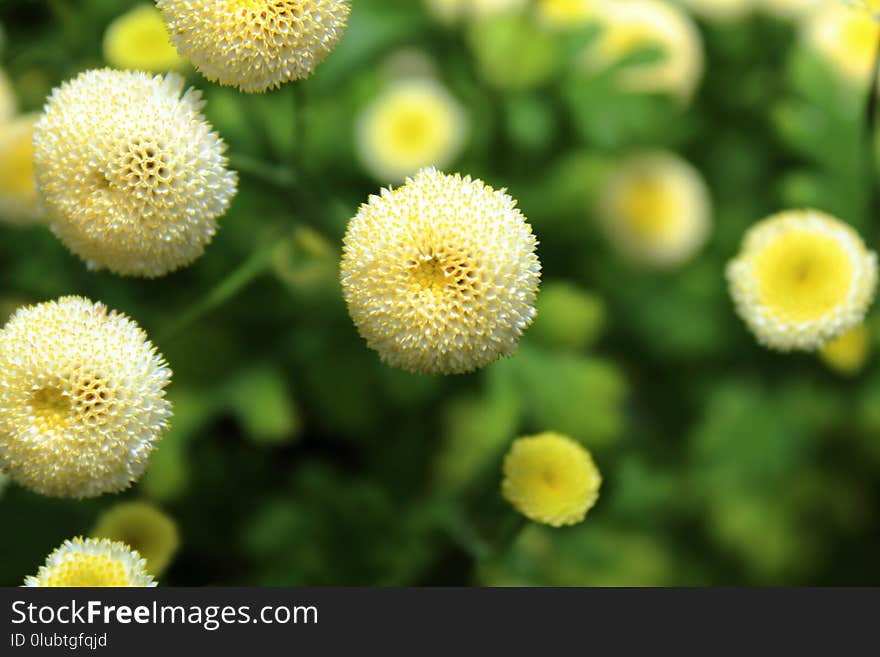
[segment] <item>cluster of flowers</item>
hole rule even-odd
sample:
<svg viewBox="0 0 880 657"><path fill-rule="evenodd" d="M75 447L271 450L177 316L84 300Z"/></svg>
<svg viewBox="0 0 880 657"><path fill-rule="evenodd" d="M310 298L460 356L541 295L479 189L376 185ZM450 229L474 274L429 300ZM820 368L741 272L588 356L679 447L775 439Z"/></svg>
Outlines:
<svg viewBox="0 0 880 657"><path fill-rule="evenodd" d="M535 234L511 196L469 176L447 175L435 168L454 158L466 136L462 108L438 82L421 79L394 86L362 115L358 140L364 161L380 179L405 183L370 197L351 220L345 237L340 275L344 297L357 330L385 363L412 372L447 375L474 371L515 352L522 334L533 321L541 271ZM59 239L89 267L127 276L160 277L201 257L237 191L237 175L227 167L226 146L201 113L202 96L174 72L163 75L105 69L85 72L54 90L39 117L26 117L0 140L0 150L32 148L33 198L8 213L30 218L41 214ZM172 370L134 321L100 303L72 296L18 310L0 332L0 469L17 483L48 496L86 498L124 490L141 476L172 415L165 393ZM813 209L784 212L754 225L726 273L737 310L762 344L780 350L816 350L861 325L877 284L877 258L847 224ZM106 51L118 53L130 30L167 31L174 48L162 52L166 67L186 59L210 80L254 93L309 76L342 38L350 9L348 0L239 0L157 0L160 14L142 9L108 31ZM711 197L697 170L672 152L645 152L622 161L605 184L598 210L610 241L631 260L654 267L674 267L691 257L706 241L711 227ZM569 437L549 432L516 440L504 461L503 495L523 516L554 526L578 523L597 500L601 476L587 449ZM596 47L607 62L657 33L674 54L649 73L634 70L621 83L637 90L660 84L686 102L702 68L697 32L677 8L651 0L628 0L617 3L541 2L544 21L586 20L594 9L620 29L609 31ZM154 586L146 561L127 545L104 538L66 541L26 585ZM164 549L150 569L159 573L176 544L173 526L155 530ZM127 508L122 517L160 528L164 521ZM431 2L452 20L467 3ZM23 168L11 178L23 190L30 190L30 171ZM493 2L472 3L492 12Z"/></svg>

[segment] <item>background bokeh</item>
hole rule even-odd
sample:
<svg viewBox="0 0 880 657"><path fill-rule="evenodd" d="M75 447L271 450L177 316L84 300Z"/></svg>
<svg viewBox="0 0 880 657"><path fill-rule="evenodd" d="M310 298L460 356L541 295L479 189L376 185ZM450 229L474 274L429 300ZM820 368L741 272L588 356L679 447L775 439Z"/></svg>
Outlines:
<svg viewBox="0 0 880 657"><path fill-rule="evenodd" d="M240 192L206 255L185 270L151 282L90 272L45 228L0 225L0 315L24 304L78 293L127 313L144 327L175 370L169 393L176 415L143 480L123 495L78 502L43 498L13 485L0 498L0 585L19 585L64 538L91 532L100 514L121 499L150 500L176 521L182 545L160 585L662 585L879 584L880 371L874 357L855 375L841 376L812 355L782 355L761 349L734 313L722 272L750 224L782 208L813 206L854 224L873 249L880 243L880 218L870 214L862 112L867 87L844 79L799 37L797 23L756 11L722 22L699 21L706 66L692 101L620 90L607 71L587 71L571 64L597 31L592 25L557 32L521 15L444 24L414 0L355 0L348 34L311 80L260 96L212 85L191 69L185 74L207 97L206 115L229 144L234 167L241 171ZM450 167L510 190L540 239L544 279L537 320L514 357L467 376L434 377L405 374L383 366L349 321L337 280L341 241L347 221L382 184L365 172L355 152L356 117L406 61L426 62L466 111L469 129L465 150ZM693 260L668 272L640 268L623 261L598 232L593 209L605 172L619 157L643 147L677 151L702 173L712 193L714 225L708 243ZM101 44L106 25L135 3L124 0L2 0L0 16L6 35L1 58L24 111L38 110L52 87L85 69L104 65ZM544 430L565 432L587 445L604 475L602 495L583 523L567 529L529 526L513 536L519 518L499 495L501 457L515 437ZM873 342L880 337L880 319L868 317ZM662 54L640 51L627 66Z"/></svg>

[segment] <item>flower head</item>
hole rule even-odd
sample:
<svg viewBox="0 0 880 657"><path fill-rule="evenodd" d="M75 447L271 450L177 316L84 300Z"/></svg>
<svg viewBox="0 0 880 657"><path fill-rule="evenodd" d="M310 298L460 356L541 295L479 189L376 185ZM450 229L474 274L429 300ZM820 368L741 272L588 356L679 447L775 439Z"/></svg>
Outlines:
<svg viewBox="0 0 880 657"><path fill-rule="evenodd" d="M85 498L125 489L144 472L149 457L167 427L172 408L163 393L172 376L169 367L133 320L86 299L72 296L19 309L0 332L0 467L22 485L47 496Z"/></svg>
<svg viewBox="0 0 880 657"><path fill-rule="evenodd" d="M662 51L658 60L625 67L619 71L617 79L621 87L629 91L644 93L669 93L684 102L691 98L703 72L703 46L698 28L682 9L661 0L616 0L602 5L600 19L602 30L595 47L590 50L587 62L590 66L606 67L641 49L658 48Z"/></svg>
<svg viewBox="0 0 880 657"><path fill-rule="evenodd" d="M546 432L537 435L516 439L504 460L503 471L502 494L517 510L531 520L556 527L575 524L583 520L588 510L592 508L598 498L602 478L589 452L578 442L568 437L552 432Z"/></svg>
<svg viewBox="0 0 880 657"><path fill-rule="evenodd" d="M177 527L173 520L154 506L145 502L124 502L115 505L101 515L92 534L94 536L123 542L139 552L146 562L146 569L154 575L161 575L170 563L179 546L179 537Z"/></svg>
<svg viewBox="0 0 880 657"><path fill-rule="evenodd" d="M880 25L866 12L857 10L835 2L829 2L816 11L809 13L802 26L802 37L808 45L826 60L843 79L854 85L864 85L870 76L874 57L880 38Z"/></svg>
<svg viewBox="0 0 880 657"><path fill-rule="evenodd" d="M156 587L156 582L146 571L146 564L139 554L123 543L102 539L85 539L77 537L71 540L67 540L48 557L44 566L40 567L37 575L26 577L24 585L28 587Z"/></svg>
<svg viewBox="0 0 880 657"><path fill-rule="evenodd" d="M173 72L164 77L105 69L85 72L53 91L35 130L34 160L37 188L52 228L69 249L96 269L107 269L118 274L156 278L190 263L201 255L217 230L216 218L226 211L236 191L237 175L226 169L225 145L200 113L203 103L200 92L191 89L182 95L184 79Z"/></svg>
<svg viewBox="0 0 880 657"><path fill-rule="evenodd" d="M841 221L815 210L791 210L769 217L752 227L745 236L741 252L727 267L727 278L737 310L762 345L779 350L813 350L857 325L862 321L873 298L877 282L877 258L875 252L868 251L856 231Z"/></svg>
<svg viewBox="0 0 880 657"><path fill-rule="evenodd" d="M463 110L460 105L441 84L430 79L414 78L399 81L384 92L365 110L358 121L356 145L360 157L368 170L378 179L388 182L399 182L427 166L445 167L457 156L463 146L467 128Z"/></svg>
<svg viewBox="0 0 880 657"><path fill-rule="evenodd" d="M33 154L33 143L34 127L39 115L25 115L6 123L0 123L0 220L18 224L31 223L40 217L41 213L34 181Z"/></svg>
<svg viewBox="0 0 880 657"><path fill-rule="evenodd" d="M834 371L844 375L852 375L857 373L863 368L867 361L871 351L870 332L866 325L862 323L823 345L819 353L823 362Z"/></svg>
<svg viewBox="0 0 880 657"><path fill-rule="evenodd" d="M543 24L555 28L579 27L596 18L598 10L598 0L539 0L536 9L538 20Z"/></svg>
<svg viewBox="0 0 880 657"><path fill-rule="evenodd" d="M185 64L185 60L179 55L170 40L167 28L160 12L151 4L141 4L115 19L106 30L103 44L104 58L110 65L117 68L158 72L165 72L180 68Z"/></svg>
<svg viewBox="0 0 880 657"><path fill-rule="evenodd" d="M706 242L711 226L711 204L708 190L700 174L687 162L672 152L642 152L624 159L609 175L599 199L599 215L604 231L611 242L623 255L636 262L649 266L666 267L678 265L686 261Z"/></svg>
<svg viewBox="0 0 880 657"><path fill-rule="evenodd" d="M348 0L198 0L156 0L168 25L172 41L180 53L189 59L198 70L210 80L236 87L245 92L261 92L290 81L308 77L336 46L344 34L351 6Z"/></svg>
<svg viewBox="0 0 880 657"><path fill-rule="evenodd" d="M388 364L410 371L437 374L463 373L477 369L515 351L520 338L535 316L534 304L540 277L535 235L509 195L468 177L446 175L432 168L424 170L395 190L383 190L379 196L372 196L350 223L344 241L341 282L352 319L369 346Z"/></svg>

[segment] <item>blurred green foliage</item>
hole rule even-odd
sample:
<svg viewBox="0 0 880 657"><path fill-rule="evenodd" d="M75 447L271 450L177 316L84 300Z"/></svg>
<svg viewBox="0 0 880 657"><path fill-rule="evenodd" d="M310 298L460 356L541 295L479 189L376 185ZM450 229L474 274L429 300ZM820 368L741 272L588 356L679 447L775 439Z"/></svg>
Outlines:
<svg viewBox="0 0 880 657"><path fill-rule="evenodd" d="M591 27L560 37L519 18L463 27L437 25L414 0L355 0L349 32L310 81L256 97L217 87L189 70L189 82L205 91L207 116L229 144L233 163L243 172L240 192L206 255L189 268L153 282L88 272L47 230L0 227L0 292L4 314L20 304L79 293L132 315L147 331L174 368L174 420L144 479L121 498L150 498L177 520L182 551L161 581L166 585L542 584L551 585L792 584L880 584L878 517L880 450L880 379L873 360L859 377L839 379L813 357L770 353L759 348L734 315L722 273L749 224L783 207L814 205L855 225L876 249L879 226L867 213L869 182L861 162L863 89L848 88L798 43L791 26L759 16L729 27L702 25L708 68L695 101L686 107L661 96L624 94L603 74L575 73L570 60L596 33ZM362 342L348 318L336 279L340 245L347 220L378 186L359 166L352 147L355 116L383 85L387 60L404 47L423 50L470 115L472 138L456 168L510 190L538 234L545 280L538 319L515 356L472 375L436 379L389 370ZM625 152L642 147L674 148L701 169L712 191L716 221L710 243L692 263L670 273L644 272L621 262L596 232L591 207L606 168ZM100 39L107 24L135 2L127 0L3 0L0 12L8 37L2 57L25 110L37 110L52 87L81 70L101 65ZM515 536L516 515L499 497L501 457L515 436L547 430L569 433L590 448L604 476L601 498L582 525L558 530L531 525ZM0 584L17 585L65 538L85 532L118 497L78 502L42 498L13 485L0 501ZM181 331L176 323L256 254L269 259ZM286 191L267 180L279 175Z"/></svg>

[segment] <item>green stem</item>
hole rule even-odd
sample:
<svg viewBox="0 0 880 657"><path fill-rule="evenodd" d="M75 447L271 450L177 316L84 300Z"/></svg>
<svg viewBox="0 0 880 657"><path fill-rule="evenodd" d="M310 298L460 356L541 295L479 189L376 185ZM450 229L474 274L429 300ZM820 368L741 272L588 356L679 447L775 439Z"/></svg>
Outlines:
<svg viewBox="0 0 880 657"><path fill-rule="evenodd" d="M878 77L880 77L880 39L878 42L875 51L865 112L865 164L869 194L868 199L868 221L871 226L880 212L880 190L878 190L878 173L876 163L876 136L878 101L880 97L880 86L878 86Z"/></svg>
<svg viewBox="0 0 880 657"><path fill-rule="evenodd" d="M274 187L287 194L293 195L295 189L299 183L297 177L292 170L279 165L268 164L258 159L239 154L230 156L230 163L234 169L243 174L270 186Z"/></svg>
<svg viewBox="0 0 880 657"><path fill-rule="evenodd" d="M200 319L224 304L235 296L261 275L265 273L271 265L275 254L282 243L275 241L260 249L229 274L160 335L159 342L173 339Z"/></svg>

